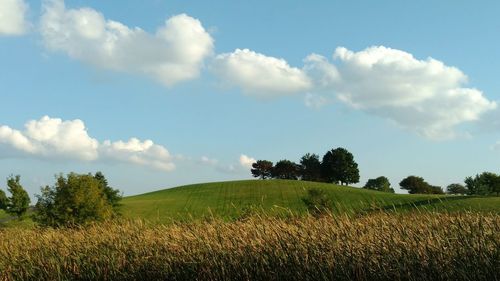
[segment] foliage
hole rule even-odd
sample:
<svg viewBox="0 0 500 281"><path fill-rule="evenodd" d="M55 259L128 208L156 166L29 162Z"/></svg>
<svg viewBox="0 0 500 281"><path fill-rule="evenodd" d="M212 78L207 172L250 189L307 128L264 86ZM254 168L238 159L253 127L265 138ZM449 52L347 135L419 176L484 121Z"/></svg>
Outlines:
<svg viewBox="0 0 500 281"><path fill-rule="evenodd" d="M271 178L272 176L273 164L271 161L263 160L258 160L258 161L252 164L252 167L251 172L253 176L257 178L264 179Z"/></svg>
<svg viewBox="0 0 500 281"><path fill-rule="evenodd" d="M119 203L122 199L122 195L121 195L119 190L118 189L114 189L108 185L107 179L105 177L103 173L99 171L94 176L94 178L98 180L100 189L103 190L108 202L113 208L117 208L120 204Z"/></svg>
<svg viewBox="0 0 500 281"><path fill-rule="evenodd" d="M392 189L389 181L385 176L381 176L374 179L369 179L363 188L386 192L394 193L395 192L393 188Z"/></svg>
<svg viewBox="0 0 500 281"><path fill-rule="evenodd" d="M313 181L318 182L322 181L321 174L321 163L317 154L313 154L307 153L301 158L300 163L300 171L301 179L307 181Z"/></svg>
<svg viewBox="0 0 500 281"><path fill-rule="evenodd" d="M6 210L8 203L8 199L5 192L4 191L0 189L0 210Z"/></svg>
<svg viewBox="0 0 500 281"><path fill-rule="evenodd" d="M18 175L16 176L10 176L7 180L8 190L11 195L8 200L6 211L10 214L16 215L19 219L26 213L29 208L29 205L31 201L29 195L20 183L20 176Z"/></svg>
<svg viewBox="0 0 500 281"><path fill-rule="evenodd" d="M323 179L327 182L334 183L346 184L355 183L359 182L359 173L358 166L354 159L353 155L347 150L343 148L337 148L329 151L324 155L321 166L322 168L322 175Z"/></svg>
<svg viewBox="0 0 500 281"><path fill-rule="evenodd" d="M307 197L302 199L311 215L318 216L332 211L332 203L330 199L324 190L314 188L307 191Z"/></svg>
<svg viewBox="0 0 500 281"><path fill-rule="evenodd" d="M464 181L468 190L469 194L474 195L484 195L495 194L498 196L500 192L500 176L494 173L488 172L484 172L474 177L467 177Z"/></svg>
<svg viewBox="0 0 500 281"><path fill-rule="evenodd" d="M165 225L149 225L142 222L113 222L90 225L84 228L60 229L37 228L30 230L7 229L0 232L0 280L253 280L450 280L499 280L500 235L500 219L499 215L470 213L456 214L418 213L398 214L377 212L364 216L324 216L320 218L307 217L290 219L280 219L258 216L235 222L215 221L197 223Z"/></svg>
<svg viewBox="0 0 500 281"><path fill-rule="evenodd" d="M448 194L459 194L464 195L468 193L468 189L463 185L458 183L455 183L448 185L446 189Z"/></svg>
<svg viewBox="0 0 500 281"><path fill-rule="evenodd" d="M276 179L282 179L297 180L299 175L299 166L295 163L288 160L279 160L275 165L272 170L272 177Z"/></svg>
<svg viewBox="0 0 500 281"><path fill-rule="evenodd" d="M103 176L101 179L95 177L90 174L81 174L71 173L66 176L60 175L56 179L56 184L52 187L48 186L41 188L41 194L37 195L38 199L34 220L43 225L56 227L77 225L111 218L114 214L113 203L118 203L116 197L108 197L106 193L106 185L104 185ZM112 194L116 194L111 188Z"/></svg>
<svg viewBox="0 0 500 281"><path fill-rule="evenodd" d="M400 182L400 185L402 189L408 190L408 193L413 194L443 194L443 192L441 188L437 186L433 186L426 182L422 177L412 176L408 176Z"/></svg>

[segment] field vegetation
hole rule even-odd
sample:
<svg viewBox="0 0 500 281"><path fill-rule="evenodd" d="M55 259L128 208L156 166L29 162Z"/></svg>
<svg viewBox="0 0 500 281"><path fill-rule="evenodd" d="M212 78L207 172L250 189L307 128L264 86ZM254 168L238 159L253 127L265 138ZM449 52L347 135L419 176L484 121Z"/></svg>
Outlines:
<svg viewBox="0 0 500 281"><path fill-rule="evenodd" d="M94 224L83 227L58 229L40 228L25 230L14 228L0 230L0 280L420 280L500 280L500 217L494 214L476 213L437 213L427 212L397 213L375 212L362 216L329 214L321 217L303 216L286 218L251 216L230 222L215 219L211 220L169 225L149 224L140 221L114 222Z"/></svg>

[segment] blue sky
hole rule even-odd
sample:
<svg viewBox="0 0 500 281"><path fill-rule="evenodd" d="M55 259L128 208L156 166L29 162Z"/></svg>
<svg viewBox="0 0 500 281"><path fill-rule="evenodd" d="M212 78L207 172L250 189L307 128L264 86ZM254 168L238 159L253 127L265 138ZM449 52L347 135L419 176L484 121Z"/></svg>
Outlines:
<svg viewBox="0 0 500 281"><path fill-rule="evenodd" d="M52 184L56 173L103 171L113 185L128 195L189 183L250 178L248 165L255 159L298 161L306 152L322 155L329 149L343 146L353 153L361 171L360 187L369 178L386 175L398 191L398 181L409 175L423 176L431 184L444 186L483 171L500 172L500 123L498 69L500 62L500 23L498 2L419 1L411 4L400 1L308 1L42 1L0 0L0 94L3 106L0 112L0 175L19 174L31 195L37 193L41 185Z"/></svg>

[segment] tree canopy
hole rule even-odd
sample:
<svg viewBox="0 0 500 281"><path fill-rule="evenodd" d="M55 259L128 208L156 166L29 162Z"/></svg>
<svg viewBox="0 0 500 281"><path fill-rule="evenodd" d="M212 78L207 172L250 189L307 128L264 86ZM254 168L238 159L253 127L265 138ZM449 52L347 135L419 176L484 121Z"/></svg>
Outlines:
<svg viewBox="0 0 500 281"><path fill-rule="evenodd" d="M354 161L354 157L349 151L344 148L338 148L328 151L324 156L321 164L322 170L322 178L327 182L346 184L355 183L359 182L359 175L358 164Z"/></svg>
<svg viewBox="0 0 500 281"><path fill-rule="evenodd" d="M299 166L295 163L291 161L287 160L281 160L276 163L272 170L272 177L278 179L284 179L297 180L299 176Z"/></svg>
<svg viewBox="0 0 500 281"><path fill-rule="evenodd" d="M322 181L321 176L321 163L317 154L313 154L307 153L301 158L300 163L300 175L302 180L309 181Z"/></svg>
<svg viewBox="0 0 500 281"><path fill-rule="evenodd" d="M252 164L252 167L251 172L253 176L262 179L272 178L273 164L271 161L263 160L258 160L258 161Z"/></svg>
<svg viewBox="0 0 500 281"><path fill-rule="evenodd" d="M8 203L8 199L5 192L4 191L0 189L0 210L6 210Z"/></svg>
<svg viewBox="0 0 500 281"><path fill-rule="evenodd" d="M11 214L15 215L20 218L25 214L29 208L31 201L29 195L23 187L20 182L20 175L10 176L7 180L8 190L11 195L7 201L6 211Z"/></svg>
<svg viewBox="0 0 500 281"><path fill-rule="evenodd" d="M378 191L394 193L395 192L393 188L392 189L389 181L385 176L381 176L374 179L369 179L363 188L368 189L376 190Z"/></svg>
<svg viewBox="0 0 500 281"><path fill-rule="evenodd" d="M446 191L449 194L460 194L465 195L463 194L468 194L468 189L463 185L458 183L454 183L447 186Z"/></svg>
<svg viewBox="0 0 500 281"><path fill-rule="evenodd" d="M38 201L35 207L36 209L35 220L43 225L59 227L84 224L93 221L98 221L108 219L112 217L116 214L116 207L122 196L118 196L118 191L109 187L105 178L101 173L95 175L70 173L66 177L62 174L57 177L54 186L46 186L41 189L41 194L37 195Z"/></svg>
<svg viewBox="0 0 500 281"><path fill-rule="evenodd" d="M467 177L464 181L469 194L474 195L484 195L495 194L498 196L500 192L500 176L494 173L488 172L484 172L474 177Z"/></svg>
<svg viewBox="0 0 500 281"><path fill-rule="evenodd" d="M413 194L443 194L441 187L431 185L425 181L422 177L412 176L408 176L400 182L400 185L402 189L408 190L408 193Z"/></svg>

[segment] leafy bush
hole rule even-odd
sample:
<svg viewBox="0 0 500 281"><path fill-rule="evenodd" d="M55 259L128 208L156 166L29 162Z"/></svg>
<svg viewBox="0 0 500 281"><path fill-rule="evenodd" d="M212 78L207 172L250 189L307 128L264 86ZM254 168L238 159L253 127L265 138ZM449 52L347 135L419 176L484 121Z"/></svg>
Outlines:
<svg viewBox="0 0 500 281"><path fill-rule="evenodd" d="M308 195L304 198L302 200L305 204L308 210L311 214L315 216L319 216L328 212L332 211L332 203L325 191L320 189L312 188L307 191Z"/></svg>

